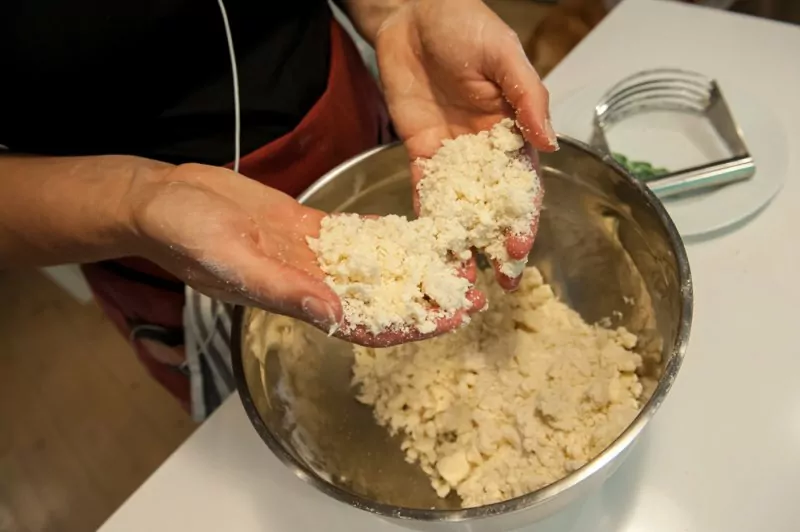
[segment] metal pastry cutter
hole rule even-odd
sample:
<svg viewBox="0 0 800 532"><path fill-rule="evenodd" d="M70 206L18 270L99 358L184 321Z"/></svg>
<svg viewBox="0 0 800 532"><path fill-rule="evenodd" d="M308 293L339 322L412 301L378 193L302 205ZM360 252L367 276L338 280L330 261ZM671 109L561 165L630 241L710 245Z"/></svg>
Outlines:
<svg viewBox="0 0 800 532"><path fill-rule="evenodd" d="M716 81L698 73L679 69L661 68L639 72L627 77L609 89L595 108L592 136L590 142L593 148L612 155L605 133L611 126L630 116L651 111L671 111L696 114L707 118L727 147L731 154L729 158L667 173L647 181L647 185L658 196L662 198L714 188L749 179L755 174L755 164L745 144L743 136L734 119Z"/></svg>

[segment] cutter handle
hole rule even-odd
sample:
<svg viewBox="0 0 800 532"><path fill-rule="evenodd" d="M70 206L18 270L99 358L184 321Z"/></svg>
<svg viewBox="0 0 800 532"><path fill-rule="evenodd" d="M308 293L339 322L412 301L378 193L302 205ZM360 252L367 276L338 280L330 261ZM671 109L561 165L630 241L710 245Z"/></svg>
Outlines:
<svg viewBox="0 0 800 532"><path fill-rule="evenodd" d="M728 159L667 174L647 183L648 187L660 198L666 198L690 192L695 192L715 188L732 183L750 179L755 173L755 164L751 155L742 155Z"/></svg>

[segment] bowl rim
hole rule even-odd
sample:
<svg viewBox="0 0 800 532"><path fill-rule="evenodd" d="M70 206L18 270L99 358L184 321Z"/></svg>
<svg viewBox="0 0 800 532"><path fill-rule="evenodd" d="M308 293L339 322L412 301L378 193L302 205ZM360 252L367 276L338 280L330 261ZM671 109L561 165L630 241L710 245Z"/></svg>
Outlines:
<svg viewBox="0 0 800 532"><path fill-rule="evenodd" d="M231 344L233 372L239 395L247 415L256 431L277 458L298 477L332 498L364 511L392 519L432 522L458 522L519 512L542 504L586 480L610 464L630 446L658 410L672 386L684 359L690 335L693 311L693 288L688 256L678 231L663 205L646 185L632 176L610 156L594 149L582 142L565 135L558 134L559 142L579 149L613 169L640 192L650 208L654 210L666 233L677 263L681 303L676 342L670 359L650 398L627 428L603 451L580 468L554 482L527 494L501 502L461 509L423 509L397 506L372 500L346 490L322 479L311 469L298 462L269 431L256 407L245 377L243 363L245 307L237 306L233 311ZM339 165L321 177L297 198L302 204L343 171L378 153L397 147L401 142L394 142L368 150Z"/></svg>

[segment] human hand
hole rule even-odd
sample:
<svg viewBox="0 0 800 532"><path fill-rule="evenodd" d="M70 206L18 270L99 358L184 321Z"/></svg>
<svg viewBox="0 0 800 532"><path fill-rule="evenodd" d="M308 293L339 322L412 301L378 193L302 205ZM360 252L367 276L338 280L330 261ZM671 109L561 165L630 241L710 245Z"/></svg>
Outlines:
<svg viewBox="0 0 800 532"><path fill-rule="evenodd" d="M530 64L516 35L497 15L480 0L410 0L386 19L376 35L376 49L382 82L389 109L398 133L403 140L412 160L431 157L445 139L489 129L502 118L511 117L516 119L524 136L534 150L551 151L557 149L557 140L549 119L549 95L538 75ZM509 236L506 245L511 258L522 259L531 251L539 218L533 221L532 234L523 238ZM505 289L514 289L520 279L510 279L496 270L498 280ZM415 207L418 211L416 185L421 177L420 169L412 164L412 181L415 191Z"/></svg>
<svg viewBox="0 0 800 532"><path fill-rule="evenodd" d="M302 205L289 196L226 169L194 164L173 167L159 179L136 184L128 196L132 232L135 236L134 250L184 281L198 291L211 297L232 303L258 307L305 321L326 332L360 345L387 346L421 339L423 335L388 332L372 335L357 327L347 334L339 298L325 282L323 273L306 241L307 236L318 236L321 221L325 213ZM443 333L460 325L463 314L440 322L435 334Z"/></svg>

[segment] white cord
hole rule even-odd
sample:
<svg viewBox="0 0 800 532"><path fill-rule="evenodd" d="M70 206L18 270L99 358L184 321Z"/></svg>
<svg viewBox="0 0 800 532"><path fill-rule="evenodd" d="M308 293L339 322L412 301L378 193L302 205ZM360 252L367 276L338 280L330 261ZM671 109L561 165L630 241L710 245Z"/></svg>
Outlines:
<svg viewBox="0 0 800 532"><path fill-rule="evenodd" d="M241 115L240 110L239 87L238 73L236 59L231 31L226 9L223 0L218 0L218 4L221 12L225 28L230 58L232 72L234 105L235 122L234 135L234 162L233 171L237 173L239 172L241 142Z"/></svg>
<svg viewBox="0 0 800 532"><path fill-rule="evenodd" d="M226 10L223 0L218 0L219 7L223 20L227 41L230 59L233 84L233 95L235 120L234 129L234 156L233 171L239 173L241 142L241 114L240 105L238 72L233 42L232 34ZM216 325L224 311L224 307L220 306L217 311L213 314L213 318L209 326L209 333L198 347L198 357L205 351L213 340L217 333ZM199 317L196 319L203 319Z"/></svg>

